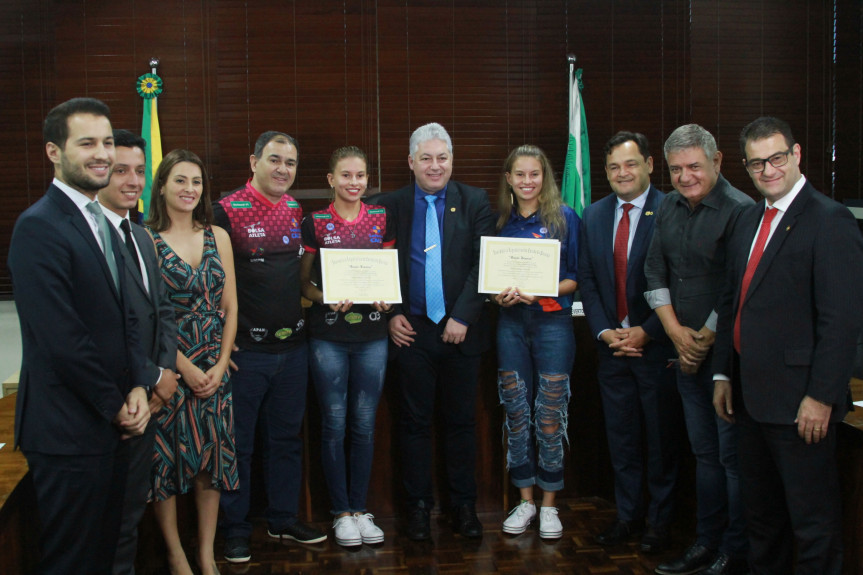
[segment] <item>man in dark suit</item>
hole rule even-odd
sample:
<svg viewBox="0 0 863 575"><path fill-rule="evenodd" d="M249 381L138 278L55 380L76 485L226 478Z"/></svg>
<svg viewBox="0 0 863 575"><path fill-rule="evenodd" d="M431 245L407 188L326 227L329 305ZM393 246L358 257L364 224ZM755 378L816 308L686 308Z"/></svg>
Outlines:
<svg viewBox="0 0 863 575"><path fill-rule="evenodd" d="M146 175L145 140L126 130L114 130L115 159L108 186L97 192L98 200L106 217L123 240L129 253L125 254L126 289L125 295L139 321L142 347L147 365L160 370L162 375L154 387L149 406L153 416L169 402L177 386L176 363L177 341L177 325L174 318L174 309L166 291L151 237L143 227L131 221L131 216L137 214L137 203L143 191ZM114 575L135 574L134 566L137 548L137 528L145 508L151 480L156 421L154 416L147 426L145 433L122 442L122 448L128 456L129 464L122 520L113 567Z"/></svg>
<svg viewBox="0 0 863 575"><path fill-rule="evenodd" d="M480 237L494 234L494 220L485 191L451 180L453 155L451 138L441 125L433 123L418 128L411 136L408 162L416 178L415 183L394 192L378 196L369 202L384 205L396 223L403 305L396 306L389 322L390 337L397 347L395 359L398 366L401 395L400 431L403 480L409 504L408 537L414 540L430 539L430 511L434 503L431 466L432 438L431 432L436 394L439 389L444 427L448 487L455 531L466 537L480 537L483 529L475 513L476 490L475 471L475 412L480 354L491 346L484 305L485 295L477 293Z"/></svg>
<svg viewBox="0 0 863 575"><path fill-rule="evenodd" d="M848 386L863 321L860 287L863 282L863 238L849 210L815 190L800 172L801 148L794 139L787 122L764 116L747 125L740 138L746 168L764 200L743 213L738 230L729 245L730 285L720 309L714 364L714 406L721 419L737 423L742 492L751 552L752 573L840 574L842 561L841 508L835 455L836 427L848 410ZM797 567L793 569L794 539L797 543Z"/></svg>
<svg viewBox="0 0 863 575"><path fill-rule="evenodd" d="M619 545L642 532L645 520L642 450L642 425L647 445L647 486L650 496L647 517L650 527L641 540L642 552L651 553L663 551L669 544L669 526L678 466L679 401L675 384L675 372L667 366L674 351L660 321L643 296L646 289L644 262L653 231L653 223L664 194L650 184L653 163L647 139L643 134L623 131L614 135L605 146L606 174L613 193L583 211L579 251L580 290L586 315L592 332L598 341L599 361L598 377L602 396L609 450L614 470L617 519L595 538L599 544L607 546Z"/></svg>
<svg viewBox="0 0 863 575"><path fill-rule="evenodd" d="M22 334L23 360L16 409L15 441L26 456L36 491L41 530L41 573L110 573L117 539L126 477L126 459L118 452L122 437L143 434L149 418L148 392L160 373L144 367L136 319L124 299L125 279L119 272L126 260L95 199L96 192L107 185L115 156L108 107L96 99L77 98L55 107L44 120L44 136L47 156L54 165L54 179L45 196L24 212L15 224L7 262L12 276Z"/></svg>

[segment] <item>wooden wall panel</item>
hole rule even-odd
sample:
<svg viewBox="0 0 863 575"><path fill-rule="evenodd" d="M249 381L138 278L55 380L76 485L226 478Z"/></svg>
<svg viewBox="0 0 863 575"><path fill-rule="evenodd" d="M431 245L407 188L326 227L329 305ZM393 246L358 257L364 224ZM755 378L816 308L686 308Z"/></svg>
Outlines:
<svg viewBox="0 0 863 575"><path fill-rule="evenodd" d="M835 186L837 198L858 199L863 198L863 3L850 0L838 1L837 12L835 82L836 112L835 139L836 143ZM823 144L829 150L830 142L828 138Z"/></svg>

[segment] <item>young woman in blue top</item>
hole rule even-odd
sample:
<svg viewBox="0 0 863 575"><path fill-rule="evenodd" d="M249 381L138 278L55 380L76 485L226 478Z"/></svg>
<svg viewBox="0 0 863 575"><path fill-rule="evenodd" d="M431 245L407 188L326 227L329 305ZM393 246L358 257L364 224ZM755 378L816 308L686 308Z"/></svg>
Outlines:
<svg viewBox="0 0 863 575"><path fill-rule="evenodd" d="M561 242L560 257L559 293L558 297L535 297L512 285L493 298L501 306L497 335L500 399L505 408L508 443L507 462L512 482L520 490L521 500L503 523L503 532L513 534L522 534L537 515L532 488L537 485L543 493L539 512L540 538L553 539L562 536L562 527L554 503L555 495L564 485L563 465L570 393L569 378L575 354L575 344L571 318L572 294L576 290L577 246L580 220L572 209L563 204L550 164L544 152L536 146L524 145L513 150L505 162L498 195L500 216L496 226L501 237L557 239Z"/></svg>

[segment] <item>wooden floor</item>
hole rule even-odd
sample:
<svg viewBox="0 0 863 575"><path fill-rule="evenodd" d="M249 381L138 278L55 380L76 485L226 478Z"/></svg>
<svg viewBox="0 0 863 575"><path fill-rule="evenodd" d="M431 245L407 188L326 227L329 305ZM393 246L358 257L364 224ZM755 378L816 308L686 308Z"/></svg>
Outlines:
<svg viewBox="0 0 863 575"><path fill-rule="evenodd" d="M604 500L583 499L561 502L559 512L565 531L562 539L549 542L540 539L534 526L521 536L504 535L500 529L504 513L489 513L479 514L485 529L482 539L470 540L453 535L446 516L432 515L432 541L419 543L410 541L398 533L396 519L385 519L376 522L385 530L386 542L377 546L364 545L353 550L340 547L333 542L331 528L327 542L313 546L278 541L268 537L264 523L256 524L252 542L252 562L239 565L228 564L221 558L222 540L217 540L217 557L222 574L310 574L314 573L365 574L533 574L652 574L655 566L685 548L689 542L682 534L676 538L674 550L658 556L643 556L638 551L638 541L614 548L602 548L594 543L593 537L614 519L614 509Z"/></svg>

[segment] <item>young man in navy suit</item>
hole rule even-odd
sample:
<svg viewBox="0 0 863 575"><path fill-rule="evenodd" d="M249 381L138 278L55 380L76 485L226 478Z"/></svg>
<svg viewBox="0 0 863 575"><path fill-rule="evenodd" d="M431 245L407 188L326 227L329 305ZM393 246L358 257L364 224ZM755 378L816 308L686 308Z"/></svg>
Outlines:
<svg viewBox="0 0 863 575"><path fill-rule="evenodd" d="M816 190L799 171L802 153L786 122L772 117L761 117L744 128L740 140L745 167L764 200L744 212L729 247L730 285L720 310L714 361L714 406L719 417L738 427L741 486L751 551L750 562L753 573L760 574L839 575L842 562L841 503L835 456L837 425L845 417L849 402L849 383L863 317L860 287L863 282L863 238L849 210ZM796 570L793 566L795 539L797 543Z"/></svg>
<svg viewBox="0 0 863 575"><path fill-rule="evenodd" d="M599 377L610 455L614 470L617 519L595 539L603 546L619 545L642 533L646 518L650 527L641 539L641 551L648 553L662 552L669 544L669 525L678 466L678 443L676 438L681 424L674 370L668 368L668 361L675 353L659 319L642 296L647 287L644 272L645 257L653 232L653 224L664 194L650 184L653 163L647 139L643 134L623 131L614 135L605 146L606 174L613 193L585 209L582 220L579 254L580 290L586 315L599 350ZM644 509L643 459L646 454L648 509ZM643 434L648 453L642 454Z"/></svg>
<svg viewBox="0 0 863 575"><path fill-rule="evenodd" d="M96 194L105 216L126 244L126 297L139 320L142 346L147 364L157 367L162 373L155 387L149 404L153 416L143 435L134 437L121 443L130 459L122 519L113 568L113 575L133 575L137 548L137 527L143 515L150 487L156 425L155 414L170 401L177 387L176 361L177 349L177 327L173 305L168 297L151 237L145 228L132 221L137 214L137 205L143 191L146 175L145 140L126 130L114 130L115 160L108 185Z"/></svg>
<svg viewBox="0 0 863 575"><path fill-rule="evenodd" d="M40 544L42 556L38 571L45 574L110 573L120 525L127 463L120 450L121 440L143 433L149 420L148 393L159 377L158 368L144 366L136 318L124 297L125 277L119 271L126 264L118 235L112 232L95 199L96 192L108 184L115 155L108 107L98 100L77 97L54 108L44 120L44 137L47 156L54 165L54 179L46 194L18 218L13 233L8 258L22 333L23 355L20 385L16 405L16 444L25 453L34 483L41 529Z"/></svg>

